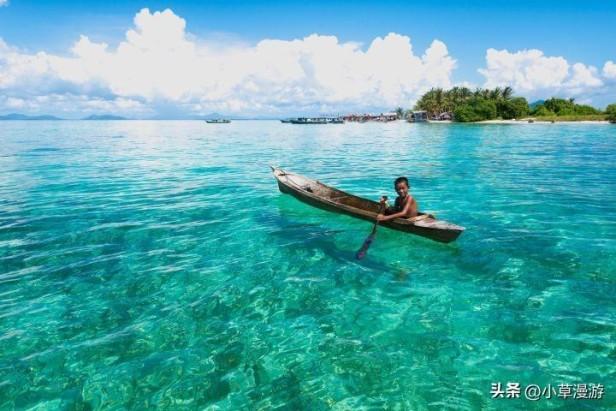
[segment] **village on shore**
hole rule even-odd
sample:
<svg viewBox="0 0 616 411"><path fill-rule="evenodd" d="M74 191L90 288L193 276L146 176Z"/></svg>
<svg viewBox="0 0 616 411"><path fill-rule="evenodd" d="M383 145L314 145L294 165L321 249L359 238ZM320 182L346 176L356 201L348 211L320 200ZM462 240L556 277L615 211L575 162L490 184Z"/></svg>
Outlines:
<svg viewBox="0 0 616 411"><path fill-rule="evenodd" d="M402 120L412 123L447 123L451 122L500 124L529 123L586 122L616 123L616 104L609 104L604 111L588 105L576 103L574 98L565 99L554 97L529 104L525 97L514 97L512 88L479 89L472 91L465 87L455 87L449 90L433 89L422 95L413 108L408 111L399 106L395 111L377 114L356 113L339 116L313 117L300 117L280 120L284 123L301 124L337 124L345 122L386 122Z"/></svg>

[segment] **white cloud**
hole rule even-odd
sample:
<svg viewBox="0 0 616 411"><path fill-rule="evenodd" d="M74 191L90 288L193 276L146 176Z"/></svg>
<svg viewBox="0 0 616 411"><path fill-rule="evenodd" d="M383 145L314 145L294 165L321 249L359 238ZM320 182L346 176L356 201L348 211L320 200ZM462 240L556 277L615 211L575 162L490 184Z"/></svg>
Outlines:
<svg viewBox="0 0 616 411"><path fill-rule="evenodd" d="M589 89L600 87L604 84L598 76L598 73L596 68L592 66L587 66L581 63L574 63L571 68L571 76L564 86L569 89L575 94L586 92Z"/></svg>
<svg viewBox="0 0 616 411"><path fill-rule="evenodd" d="M569 66L566 60L561 57L546 57L540 50L527 50L511 53L506 50L487 49L486 58L487 67L478 71L486 77L485 87L492 87L506 85L512 86L517 90L524 91L533 90L539 88L556 87L563 83L568 74Z"/></svg>
<svg viewBox="0 0 616 411"><path fill-rule="evenodd" d="M579 63L570 64L564 57L545 56L543 52L535 49L512 52L505 50L488 49L486 55L486 67L478 70L486 79L484 87L511 86L519 94L534 97L548 97L555 95L571 97L594 94L604 84L596 68Z"/></svg>
<svg viewBox="0 0 616 411"><path fill-rule="evenodd" d="M407 106L424 91L432 87L450 87L452 73L457 63L449 54L445 44L435 39L422 56L415 55L409 37L393 33L374 39L365 51L357 42L342 43L334 36L312 35L292 41L265 39L253 46L234 44L227 46L211 41L200 41L186 32L186 21L169 10L153 13L144 8L134 17L134 27L126 32L125 38L115 49L106 44L94 42L82 35L72 48L70 57L41 53L33 54L23 53L0 40L0 89L15 98L27 99L37 95L60 95L89 96L92 100L129 101L139 102L141 108L173 104L189 112L208 112L213 109L227 112L268 113L303 111L317 111L324 107L332 111L379 107L388 108L398 105ZM122 107L128 112L132 107Z"/></svg>
<svg viewBox="0 0 616 411"><path fill-rule="evenodd" d="M26 106L26 101L23 99L11 97L7 97L5 103L6 107L13 108L22 108Z"/></svg>
<svg viewBox="0 0 616 411"><path fill-rule="evenodd" d="M15 111L36 114L54 114L64 116L68 118L87 114L108 113L121 113L131 116L146 116L155 114L152 110L142 103L138 101L124 98L106 98L94 97L86 95L76 95L68 93L66 94L54 94L34 96L30 96L27 98L20 98L8 96L0 96L0 107L9 112Z"/></svg>
<svg viewBox="0 0 616 411"><path fill-rule="evenodd" d="M356 42L340 42L337 37L313 34L301 39L289 40L265 39L251 46L223 38L198 39L186 31L186 21L169 10L154 12L144 9L135 15L132 28L127 30L124 40L115 46L96 42L82 34L65 56L43 52L27 53L0 41L0 111L19 108L35 110L42 109L38 100L49 97L57 111L73 110L79 112L91 110L112 111L120 114L160 112L161 108L189 114L206 113L213 111L250 114L357 111L391 108L400 105L407 107L422 93L432 87L451 87L456 63L443 42L436 40L421 54L414 52L410 37L394 33L376 38L364 47ZM514 51L487 49L486 66L478 71L485 77L484 87L511 86L519 94L530 98L556 95L592 99L594 95L611 93L616 80L616 64L608 60L601 70L579 62L571 63L562 57L548 56L537 49Z"/></svg>
<svg viewBox="0 0 616 411"><path fill-rule="evenodd" d="M0 7L4 6L8 6L9 2L9 0L0 0Z"/></svg>
<svg viewBox="0 0 616 411"><path fill-rule="evenodd" d="M611 61L607 61L604 66L602 72L604 77L610 79L616 79L616 65L615 63Z"/></svg>

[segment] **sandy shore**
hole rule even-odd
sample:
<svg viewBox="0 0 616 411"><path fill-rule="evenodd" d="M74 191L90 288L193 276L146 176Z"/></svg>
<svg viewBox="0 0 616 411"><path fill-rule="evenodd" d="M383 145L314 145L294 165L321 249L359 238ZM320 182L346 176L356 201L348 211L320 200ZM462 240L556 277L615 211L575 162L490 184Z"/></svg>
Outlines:
<svg viewBox="0 0 616 411"><path fill-rule="evenodd" d="M476 122L476 124L611 124L606 120L594 120L572 121L553 121L534 120L531 122L528 121L531 119L521 119L519 120L488 120Z"/></svg>

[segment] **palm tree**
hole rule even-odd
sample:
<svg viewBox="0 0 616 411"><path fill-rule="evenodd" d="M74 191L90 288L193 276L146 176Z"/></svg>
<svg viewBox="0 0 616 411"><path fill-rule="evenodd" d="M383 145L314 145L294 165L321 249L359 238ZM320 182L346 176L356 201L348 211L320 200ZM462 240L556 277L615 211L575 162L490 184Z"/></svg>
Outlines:
<svg viewBox="0 0 616 411"><path fill-rule="evenodd" d="M450 90L445 91L445 108L444 106L445 111L451 111L454 109L452 108L456 106L456 96L458 92L458 87L455 87Z"/></svg>
<svg viewBox="0 0 616 411"><path fill-rule="evenodd" d="M490 90L489 91L489 99L494 100L500 100L501 98L501 88L499 87L494 88L496 89Z"/></svg>
<svg viewBox="0 0 616 411"><path fill-rule="evenodd" d="M435 106L433 111L432 112L433 115L437 115L441 113L443 109L444 103L445 105L445 96L444 92L442 88L437 88L435 91Z"/></svg>
<svg viewBox="0 0 616 411"><path fill-rule="evenodd" d="M395 112L398 119L402 119L404 117L404 113L405 113L403 108L401 107L397 107L399 108L396 108Z"/></svg>
<svg viewBox="0 0 616 411"><path fill-rule="evenodd" d="M444 112L452 112L465 103L470 99L480 99L491 100L497 103L501 101L511 99L513 95L513 89L507 85L505 88L497 87L494 89L486 89L478 88L473 91L466 87L456 86L448 90L444 90L441 88L433 88L421 96L413 108L416 110L425 110L430 118L438 116Z"/></svg>
<svg viewBox="0 0 616 411"><path fill-rule="evenodd" d="M434 113L437 109L438 104L437 97L437 90L439 90L434 88L424 94L416 104L415 108L419 110L424 110L429 113Z"/></svg>
<svg viewBox="0 0 616 411"><path fill-rule="evenodd" d="M510 86L506 86L502 91L502 98L505 100L509 100L513 95L513 90Z"/></svg>
<svg viewBox="0 0 616 411"><path fill-rule="evenodd" d="M464 101L468 99L472 96L472 93L470 89L466 87L462 87L460 90L460 95L462 99L462 101Z"/></svg>

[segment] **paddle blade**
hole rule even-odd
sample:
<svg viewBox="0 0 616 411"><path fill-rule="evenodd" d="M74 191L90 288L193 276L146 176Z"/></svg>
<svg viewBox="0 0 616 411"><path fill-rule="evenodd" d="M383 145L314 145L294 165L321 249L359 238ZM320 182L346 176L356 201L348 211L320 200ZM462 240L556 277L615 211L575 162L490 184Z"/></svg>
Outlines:
<svg viewBox="0 0 616 411"><path fill-rule="evenodd" d="M371 234L367 237L359 251L357 252L356 257L359 260L365 257L369 248L373 241L376 233L372 232L374 233Z"/></svg>

